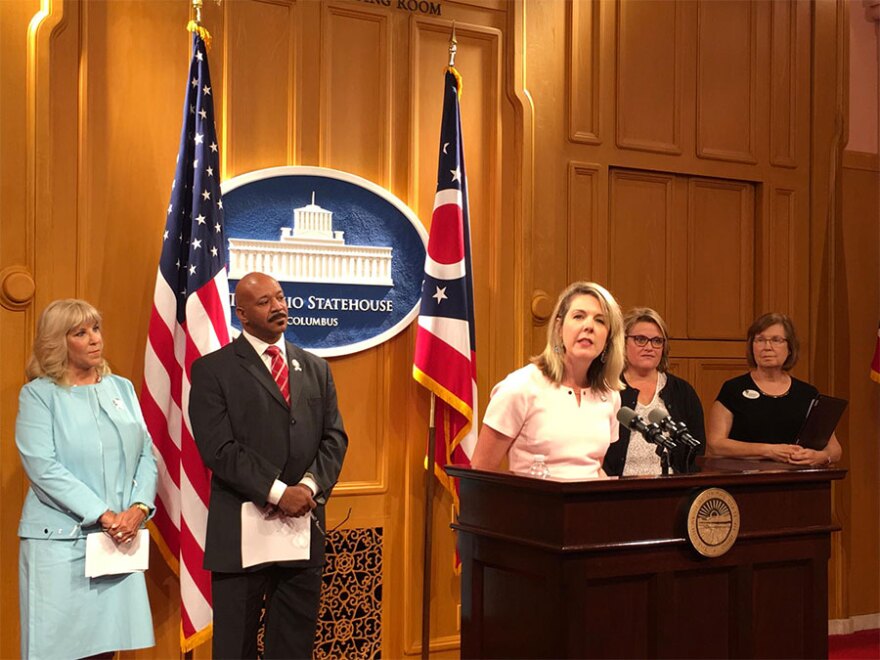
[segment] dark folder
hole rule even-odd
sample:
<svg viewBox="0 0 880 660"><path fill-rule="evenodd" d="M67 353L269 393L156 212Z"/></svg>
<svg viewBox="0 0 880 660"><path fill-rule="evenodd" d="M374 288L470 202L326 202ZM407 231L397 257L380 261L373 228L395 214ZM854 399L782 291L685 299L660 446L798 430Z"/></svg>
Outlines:
<svg viewBox="0 0 880 660"><path fill-rule="evenodd" d="M835 429L848 403L847 400L820 394L813 401L809 410L803 426L799 432L796 444L809 449L820 450L824 449Z"/></svg>

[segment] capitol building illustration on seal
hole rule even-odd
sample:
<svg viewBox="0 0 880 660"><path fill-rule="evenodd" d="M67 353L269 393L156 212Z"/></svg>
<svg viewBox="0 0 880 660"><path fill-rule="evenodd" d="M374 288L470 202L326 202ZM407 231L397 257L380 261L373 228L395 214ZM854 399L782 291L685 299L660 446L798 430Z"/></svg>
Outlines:
<svg viewBox="0 0 880 660"><path fill-rule="evenodd" d="M273 275L278 281L338 284L393 286L392 273L392 247L346 245L342 231L334 231L332 227L333 213L315 204L314 191L311 203L293 210L293 227L282 227L280 239L276 241L257 239L229 238L229 279L239 279L250 272L258 271Z"/></svg>

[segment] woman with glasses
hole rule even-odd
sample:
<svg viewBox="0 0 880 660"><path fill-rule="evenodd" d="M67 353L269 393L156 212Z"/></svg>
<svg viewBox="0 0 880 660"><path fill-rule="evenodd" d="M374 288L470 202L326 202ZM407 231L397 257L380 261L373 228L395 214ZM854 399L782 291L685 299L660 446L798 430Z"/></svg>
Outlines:
<svg viewBox="0 0 880 660"><path fill-rule="evenodd" d="M710 412L708 424L708 455L764 459L801 465L819 466L837 462L843 451L834 434L821 452L794 445L812 402L819 393L815 387L791 376L789 372L798 360L799 344L791 318L781 313L768 313L758 318L748 330L746 358L750 367L749 372L724 383Z"/></svg>
<svg viewBox="0 0 880 660"><path fill-rule="evenodd" d="M653 410L660 410L679 423L684 423L689 431L702 444L697 448L678 446L670 451L670 462L674 472L688 472L693 466L696 456L702 454L705 448L705 436L703 410L694 388L686 381L668 372L668 334L665 322L655 310L648 308L634 308L624 318L626 362L623 377L625 388L621 393L622 405L633 409L645 420ZM607 474L622 476L661 474L661 462L655 445L647 441L639 431L633 431L621 425L618 442L612 445L605 457L604 468Z"/></svg>
<svg viewBox="0 0 880 660"><path fill-rule="evenodd" d="M551 317L545 349L526 366L511 373L493 389L471 463L474 468L496 470L506 454L511 472L526 473L538 456L545 456L550 478L586 479L602 476L602 462L610 444L616 442L618 425L615 417L620 407L620 376L623 365L623 321L618 305L609 292L597 284L588 282L575 282L560 295Z"/></svg>

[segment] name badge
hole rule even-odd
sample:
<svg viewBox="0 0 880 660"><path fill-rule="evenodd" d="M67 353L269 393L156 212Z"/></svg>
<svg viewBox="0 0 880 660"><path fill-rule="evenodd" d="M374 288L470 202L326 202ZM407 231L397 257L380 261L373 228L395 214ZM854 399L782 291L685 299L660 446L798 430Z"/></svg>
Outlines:
<svg viewBox="0 0 880 660"><path fill-rule="evenodd" d="M747 389L742 392L742 394L745 398L754 400L760 398L760 393L751 389Z"/></svg>

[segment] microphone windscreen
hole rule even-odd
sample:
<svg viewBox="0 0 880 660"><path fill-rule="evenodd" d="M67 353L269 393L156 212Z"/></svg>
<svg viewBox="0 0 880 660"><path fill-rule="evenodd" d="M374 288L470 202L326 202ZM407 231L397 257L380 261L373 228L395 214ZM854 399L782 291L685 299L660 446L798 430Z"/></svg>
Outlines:
<svg viewBox="0 0 880 660"><path fill-rule="evenodd" d="M636 412L632 409L628 407L621 407L617 414L617 418L620 423L625 427L630 428L633 422L638 416Z"/></svg>
<svg viewBox="0 0 880 660"><path fill-rule="evenodd" d="M663 410L659 409L654 409L649 412L648 417L648 422L656 424L660 424L669 417Z"/></svg>

